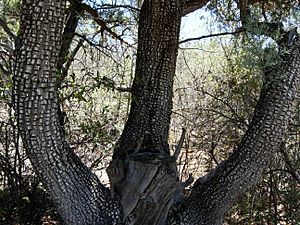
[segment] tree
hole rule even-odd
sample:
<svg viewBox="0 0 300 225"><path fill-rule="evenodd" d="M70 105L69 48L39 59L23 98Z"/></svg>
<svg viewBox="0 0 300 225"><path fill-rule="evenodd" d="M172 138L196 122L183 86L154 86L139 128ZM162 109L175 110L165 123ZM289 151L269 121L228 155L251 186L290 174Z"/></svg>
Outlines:
<svg viewBox="0 0 300 225"><path fill-rule="evenodd" d="M164 224L222 224L224 215L242 194L259 182L264 170L269 164L273 153L278 149L285 137L289 119L292 113L292 105L299 83L300 40L294 31L283 32L278 24L275 30L283 34L278 38L279 58L277 65L266 68L264 85L250 126L239 146L230 157L205 176L198 179L193 186L190 194L185 196L181 193L186 184L178 182L178 173L176 167L176 156L178 152L171 156L168 144L168 136L172 104L172 90L175 71L181 16L205 5L209 1L193 0L186 1L180 0L145 0L140 11L136 71L131 92L132 96L130 115L115 149L112 161L108 169L111 183L111 190L103 186L95 175L85 166L71 149L65 139L59 120L59 110L57 88L58 69L63 64L59 61L64 58L60 53L64 22L66 4L64 0L45 0L41 1L25 0L23 5L20 28L15 55L13 101L19 128L28 156L66 224L143 224L147 225ZM251 23L249 11L240 6L244 30ZM273 36L274 30L265 29L263 34ZM265 23L257 25L269 26L274 24Z"/></svg>

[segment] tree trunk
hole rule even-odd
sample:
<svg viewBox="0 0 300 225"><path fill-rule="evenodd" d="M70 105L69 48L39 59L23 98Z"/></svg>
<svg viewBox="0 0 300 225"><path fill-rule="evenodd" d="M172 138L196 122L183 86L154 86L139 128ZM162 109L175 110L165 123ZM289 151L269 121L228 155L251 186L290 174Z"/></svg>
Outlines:
<svg viewBox="0 0 300 225"><path fill-rule="evenodd" d="M27 153L35 169L53 200L66 224L75 225L93 224L98 225L117 224L120 214L120 210L117 202L110 198L110 193L99 181L97 177L90 171L70 149L63 136L58 117L58 103L56 81L56 71L61 43L61 37L64 23L65 1L61 0L28 0L23 2L20 29L17 45L13 82L14 82L14 108L16 112L18 124Z"/></svg>
<svg viewBox="0 0 300 225"><path fill-rule="evenodd" d="M181 225L221 225L223 222L224 215L241 196L250 188L255 186L261 179L263 172L270 164L272 157L276 152L280 146L287 133L287 127L292 114L292 104L299 86L300 78L300 38L297 36L288 48L288 52L282 56L282 62L271 70L267 72L266 77L256 109L252 121L237 150L233 152L229 159L223 162L207 175L197 180L194 185L192 192L178 212L174 211L172 215L177 213ZM282 50L286 51L285 46ZM172 224L173 217L170 223Z"/></svg>
<svg viewBox="0 0 300 225"><path fill-rule="evenodd" d="M181 15L181 5L180 0L162 1L164 0L145 0L140 13L139 22L138 47L135 76L133 83L131 108L128 120L120 139L115 149L114 158L133 153L149 152L169 155L168 137L172 106L173 89L173 82L175 74Z"/></svg>
<svg viewBox="0 0 300 225"><path fill-rule="evenodd" d="M120 139L117 144L112 161L108 169L113 193L118 193L121 197L121 202L125 224L136 225L164 225L169 208L173 201L174 193L178 185L178 178L175 159L170 156L168 141L169 129L172 106L173 88L173 82L175 74L182 5L181 0L145 0L141 9L139 23L138 46L135 76L132 89L132 100L130 114Z"/></svg>

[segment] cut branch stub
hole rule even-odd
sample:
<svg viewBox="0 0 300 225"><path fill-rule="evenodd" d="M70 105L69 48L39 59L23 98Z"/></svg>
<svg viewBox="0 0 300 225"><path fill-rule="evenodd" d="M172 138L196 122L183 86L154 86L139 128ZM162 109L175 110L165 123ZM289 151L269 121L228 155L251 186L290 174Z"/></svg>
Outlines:
<svg viewBox="0 0 300 225"><path fill-rule="evenodd" d="M156 225L165 223L166 217L173 200L174 193L178 185L178 180L176 163L173 157L157 154L139 153L137 154L128 155L125 159L118 159L113 161L107 171L109 175L112 189L116 193L120 195L120 200L122 207L124 221L126 225L135 225L139 224L148 225Z"/></svg>

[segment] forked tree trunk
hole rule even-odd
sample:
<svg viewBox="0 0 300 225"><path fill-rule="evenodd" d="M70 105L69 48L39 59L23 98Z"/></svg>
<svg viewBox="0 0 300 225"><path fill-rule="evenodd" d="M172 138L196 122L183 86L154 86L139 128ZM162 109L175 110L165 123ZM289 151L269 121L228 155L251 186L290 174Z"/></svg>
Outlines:
<svg viewBox="0 0 300 225"><path fill-rule="evenodd" d="M139 42L136 74L133 86L131 111L123 133L116 147L112 161L108 170L111 182L113 196L120 197L120 201L114 200L109 192L71 150L65 140L59 123L56 75L64 20L65 0L24 0L14 68L14 105L22 138L30 160L56 205L61 216L67 225L110 225L114 224L139 225L221 225L224 215L242 194L259 181L264 170L269 164L272 156L285 136L291 111L291 106L300 80L300 42L297 36L288 48L289 52L283 58L283 62L270 74L270 78L265 84L251 124L238 149L225 161L206 176L197 180L190 194L183 203L169 210L173 203L174 193L179 186L175 160L169 155L168 134L172 104L172 92L178 45L179 30L183 4L181 0L144 0L139 23ZM202 3L207 1L190 0L186 3Z"/></svg>
<svg viewBox="0 0 300 225"><path fill-rule="evenodd" d="M14 85L14 108L16 112L18 124L27 153L35 169L53 200L66 224L75 225L109 225L116 224L120 215L120 209L117 201L111 200L109 191L100 183L98 179L80 160L70 149L63 136L58 117L58 105L56 81L56 70L61 42L61 37L64 23L65 5L65 0L24 0L23 5L19 36L17 46L13 81Z"/></svg>

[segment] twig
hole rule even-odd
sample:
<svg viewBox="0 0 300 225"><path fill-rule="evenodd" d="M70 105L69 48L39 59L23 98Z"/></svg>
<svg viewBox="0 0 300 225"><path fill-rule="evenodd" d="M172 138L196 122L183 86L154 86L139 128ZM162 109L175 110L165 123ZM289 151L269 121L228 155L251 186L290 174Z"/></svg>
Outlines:
<svg viewBox="0 0 300 225"><path fill-rule="evenodd" d="M141 9L128 5L115 5L107 4L103 4L101 7L101 9L107 9L120 8L124 8L133 10L139 12L140 10Z"/></svg>
<svg viewBox="0 0 300 225"><path fill-rule="evenodd" d="M186 131L186 129L184 128L182 128L182 133L178 143L176 147L175 151L173 155L174 158L177 159L179 155L183 145L185 137Z"/></svg>
<svg viewBox="0 0 300 225"><path fill-rule="evenodd" d="M114 61L114 63L115 63L120 66L122 65L117 61L117 60L113 58L113 56L107 53L100 48L99 45L98 45L94 43L90 40L84 35L77 33L75 35L81 38L85 41L91 46L93 47L100 52L106 56Z"/></svg>
<svg viewBox="0 0 300 225"><path fill-rule="evenodd" d="M82 46L84 42L83 38L82 40L81 38L73 51L72 51L66 63L66 64L62 69L62 73L60 78L59 79L58 85L61 86L61 84L67 76L68 72L69 69L71 65L74 60L77 53Z"/></svg>
<svg viewBox="0 0 300 225"><path fill-rule="evenodd" d="M241 33L246 30L243 29L239 29L233 32L226 32L214 34L199 36L201 37L191 38L186 39L178 42L180 43L178 44L182 44L190 41L194 41L203 39L208 38L222 36L229 35L233 35Z"/></svg>
<svg viewBox="0 0 300 225"><path fill-rule="evenodd" d="M9 75L9 71L5 69L3 65L0 63L0 71L3 71L1 72L7 76Z"/></svg>
<svg viewBox="0 0 300 225"><path fill-rule="evenodd" d="M202 88L201 87L201 92L204 94L206 94L218 101L222 103L226 106L228 107L232 114L236 117L236 121L237 121L242 124L243 124L247 127L249 126L242 117L239 116L231 105L227 102L222 99L221 99L216 96L212 94L207 91L206 91Z"/></svg>
<svg viewBox="0 0 300 225"><path fill-rule="evenodd" d="M124 43L128 45L131 45L128 43L119 36L121 35L119 35L113 31L112 30L112 29L107 26L107 22L106 22L99 17L99 13L95 9L88 5L84 3L81 3L77 5L82 8L85 11L91 15L96 23L101 27L101 30L108 32L110 35L118 40L122 43Z"/></svg>
<svg viewBox="0 0 300 225"><path fill-rule="evenodd" d="M243 124L245 124L245 122L243 121L238 120L240 119L233 118L229 116L224 113L220 112L222 111L215 110L211 108L201 108L201 110L209 112L212 112L221 116L225 118L226 118L231 121L236 122Z"/></svg>
<svg viewBox="0 0 300 225"><path fill-rule="evenodd" d="M280 147L280 151L282 154L284 158L286 165L288 169L288 171L292 177L296 180L299 185L300 183L300 177L296 170L294 168L294 166L293 166L291 161L287 153L286 154L284 143L282 143Z"/></svg>
<svg viewBox="0 0 300 225"><path fill-rule="evenodd" d="M133 90L129 87L115 87L115 91L116 90L120 92L130 92Z"/></svg>

